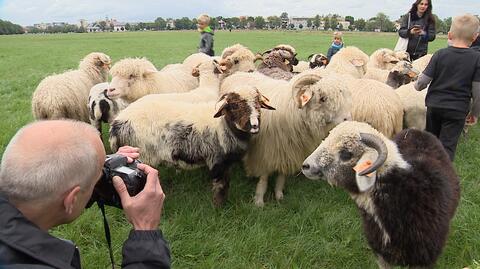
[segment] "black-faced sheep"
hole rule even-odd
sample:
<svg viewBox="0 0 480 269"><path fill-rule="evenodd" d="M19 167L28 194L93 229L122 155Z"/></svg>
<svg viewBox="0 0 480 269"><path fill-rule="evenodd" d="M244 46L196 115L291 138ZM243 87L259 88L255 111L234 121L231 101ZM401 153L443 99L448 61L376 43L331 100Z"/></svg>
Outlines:
<svg viewBox="0 0 480 269"><path fill-rule="evenodd" d="M427 268L432 268L442 251L447 239L450 222L454 215L459 201L460 193L459 180L447 154L438 139L426 132L412 129L403 130L392 142L367 124L354 122L346 122L337 126L312 154L304 161L302 171L307 177L313 179L323 178L331 184L345 189L357 204L361 214L365 234L370 247L378 258L379 268L389 268L393 265Z"/></svg>
<svg viewBox="0 0 480 269"><path fill-rule="evenodd" d="M367 72L363 78L366 79L371 79L379 81L385 83L394 89L395 89L401 86L409 83L413 81L418 77L419 73L412 65L410 62L401 60L390 70L387 70L375 68L371 68L369 67Z"/></svg>
<svg viewBox="0 0 480 269"><path fill-rule="evenodd" d="M273 79L258 73L237 73L224 80L221 87L221 92L234 90L243 85L251 85L270 98L270 102L277 110L273 112L269 111L262 112L262 127L258 135L252 137L249 147L244 159L244 166L248 176L259 177L255 197L255 205L264 206L264 195L267 188L269 176L278 171L275 188L275 198L280 201L283 197L283 192L286 176L298 173L304 158L310 154L325 137L330 129L340 122L351 119L350 110L352 100L347 86L338 75L332 74L324 78L317 75L299 75L289 82Z"/></svg>
<svg viewBox="0 0 480 269"><path fill-rule="evenodd" d="M111 123L118 113L125 108L128 104L124 102L120 99L114 100L110 99L107 95L107 92L110 85L106 82L97 84L91 88L89 96L87 105L89 110L90 119L90 123L99 130L100 134L102 131L102 122L107 123Z"/></svg>
<svg viewBox="0 0 480 269"><path fill-rule="evenodd" d="M274 109L266 103L266 99L255 89L251 87L243 87L241 90L224 94L220 99L219 103L214 102L192 103L173 101L158 102L149 106L133 103L120 113L113 123L110 132L110 143L113 151L124 145L139 147L145 162L154 165L167 164L180 168L189 169L206 165L213 180L213 200L215 205L219 206L225 202L229 184L228 173L229 168L232 163L241 159L247 149L250 137L259 132L261 123L260 116L260 108Z"/></svg>
<svg viewBox="0 0 480 269"><path fill-rule="evenodd" d="M328 58L324 55L320 53L321 54L312 54L308 56L308 62L304 61L299 61L299 63L295 66L293 66L293 72L296 73L300 73L307 70L311 69L320 68L325 68L328 64Z"/></svg>
<svg viewBox="0 0 480 269"><path fill-rule="evenodd" d="M112 79L108 93L108 96L113 99L120 98L129 103L131 103L140 98L146 95L156 93L186 92L198 87L198 79L191 75L192 69L186 66L179 65L159 72L151 62L144 58L126 58L116 63L110 71Z"/></svg>
<svg viewBox="0 0 480 269"><path fill-rule="evenodd" d="M37 87L32 96L32 109L33 115L36 120L52 119L60 119L65 118L77 120L89 123L89 111L87 106L90 89L96 84L106 82L108 77L108 72L111 62L109 55L97 52L89 54L81 61L77 70L68 71L64 73L50 76L43 79Z"/></svg>

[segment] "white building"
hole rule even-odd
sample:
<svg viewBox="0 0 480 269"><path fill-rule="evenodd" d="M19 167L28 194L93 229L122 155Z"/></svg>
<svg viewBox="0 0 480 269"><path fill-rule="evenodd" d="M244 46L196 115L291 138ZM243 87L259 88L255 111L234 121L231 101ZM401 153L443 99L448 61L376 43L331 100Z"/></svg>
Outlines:
<svg viewBox="0 0 480 269"><path fill-rule="evenodd" d="M311 18L301 17L291 17L288 22L288 26L290 29L290 25L292 25L293 24L295 29L306 29L307 27L307 20Z"/></svg>

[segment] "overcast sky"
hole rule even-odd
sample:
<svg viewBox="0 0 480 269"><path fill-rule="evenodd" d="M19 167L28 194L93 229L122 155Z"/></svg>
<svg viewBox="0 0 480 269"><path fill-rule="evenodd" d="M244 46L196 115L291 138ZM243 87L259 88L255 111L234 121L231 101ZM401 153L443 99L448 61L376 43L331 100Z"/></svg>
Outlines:
<svg viewBox="0 0 480 269"><path fill-rule="evenodd" d="M205 13L215 16L223 16L227 17L244 15L259 16L280 15L284 10L291 16L312 16L319 14L337 13L344 16L351 15L355 17L369 18L380 12L384 12L392 19L396 19L408 10L414 0L291 0L287 1L269 0L224 0L216 1L206 0L202 1L184 0L155 1L143 0L47 0L0 0L0 19L7 20L26 26L42 22L64 22L77 23L82 18L91 21L102 19L107 16L125 22L153 21L156 17L177 18L186 16L192 18L201 13ZM465 0L461 1L447 0L433 0L433 12L443 18L453 16L467 12L475 14L480 13L480 0Z"/></svg>

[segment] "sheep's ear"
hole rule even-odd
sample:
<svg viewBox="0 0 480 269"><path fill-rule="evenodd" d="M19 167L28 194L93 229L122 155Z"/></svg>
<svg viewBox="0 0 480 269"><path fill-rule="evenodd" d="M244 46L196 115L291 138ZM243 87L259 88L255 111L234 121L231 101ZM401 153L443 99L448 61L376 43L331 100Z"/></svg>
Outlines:
<svg viewBox="0 0 480 269"><path fill-rule="evenodd" d="M156 70L154 69L147 69L143 74L144 77L151 75L159 71Z"/></svg>
<svg viewBox="0 0 480 269"><path fill-rule="evenodd" d="M262 95L261 95L260 102L261 108L263 108L269 110L276 110L276 109L268 104L269 102L269 100L266 96Z"/></svg>
<svg viewBox="0 0 480 269"><path fill-rule="evenodd" d="M217 72L222 73L232 68L233 66L233 65L230 60L223 60L219 62L218 68L219 68Z"/></svg>
<svg viewBox="0 0 480 269"><path fill-rule="evenodd" d="M191 73L193 77L198 77L200 76L200 72L198 68L193 68Z"/></svg>
<svg viewBox="0 0 480 269"><path fill-rule="evenodd" d="M371 156L375 153L371 152L373 153L368 153L364 154L356 164L356 166L352 169L354 170L356 175L355 178L357 186L360 192L364 192L369 190L374 186L376 179L376 171L366 175L359 175L360 172L371 166L373 162L370 160L373 160L377 158L375 156ZM374 157L375 158L370 158L370 157Z"/></svg>
<svg viewBox="0 0 480 269"><path fill-rule="evenodd" d="M365 65L365 61L361 59L354 59L350 61L355 67L361 67Z"/></svg>
<svg viewBox="0 0 480 269"><path fill-rule="evenodd" d="M310 101L313 96L313 92L311 88L311 86L318 82L321 78L320 76L312 74L309 74L304 76L300 78L293 84L292 88L295 94L295 100L297 104L297 107L301 109L302 108Z"/></svg>
<svg viewBox="0 0 480 269"><path fill-rule="evenodd" d="M223 116L225 113L225 108L228 103L227 102L227 94L224 94L220 99L216 106L220 106L216 113L215 112L214 118L217 118Z"/></svg>
<svg viewBox="0 0 480 269"><path fill-rule="evenodd" d="M316 54L312 54L308 56L307 59L309 60Z"/></svg>
<svg viewBox="0 0 480 269"><path fill-rule="evenodd" d="M255 55L254 63L255 62L257 62L259 60L263 61L264 60L262 54L258 53Z"/></svg>

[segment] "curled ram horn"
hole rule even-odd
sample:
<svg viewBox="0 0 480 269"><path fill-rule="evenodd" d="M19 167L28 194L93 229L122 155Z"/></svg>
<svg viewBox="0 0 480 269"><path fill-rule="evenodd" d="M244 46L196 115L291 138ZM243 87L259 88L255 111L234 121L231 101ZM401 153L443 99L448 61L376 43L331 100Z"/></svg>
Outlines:
<svg viewBox="0 0 480 269"><path fill-rule="evenodd" d="M371 173L375 171L381 166L383 165L386 160L388 155L388 151L385 143L382 139L375 135L367 133L360 133L361 141L367 146L372 148L376 150L378 154L377 158L371 166L362 171L358 173L358 175L363 176Z"/></svg>

